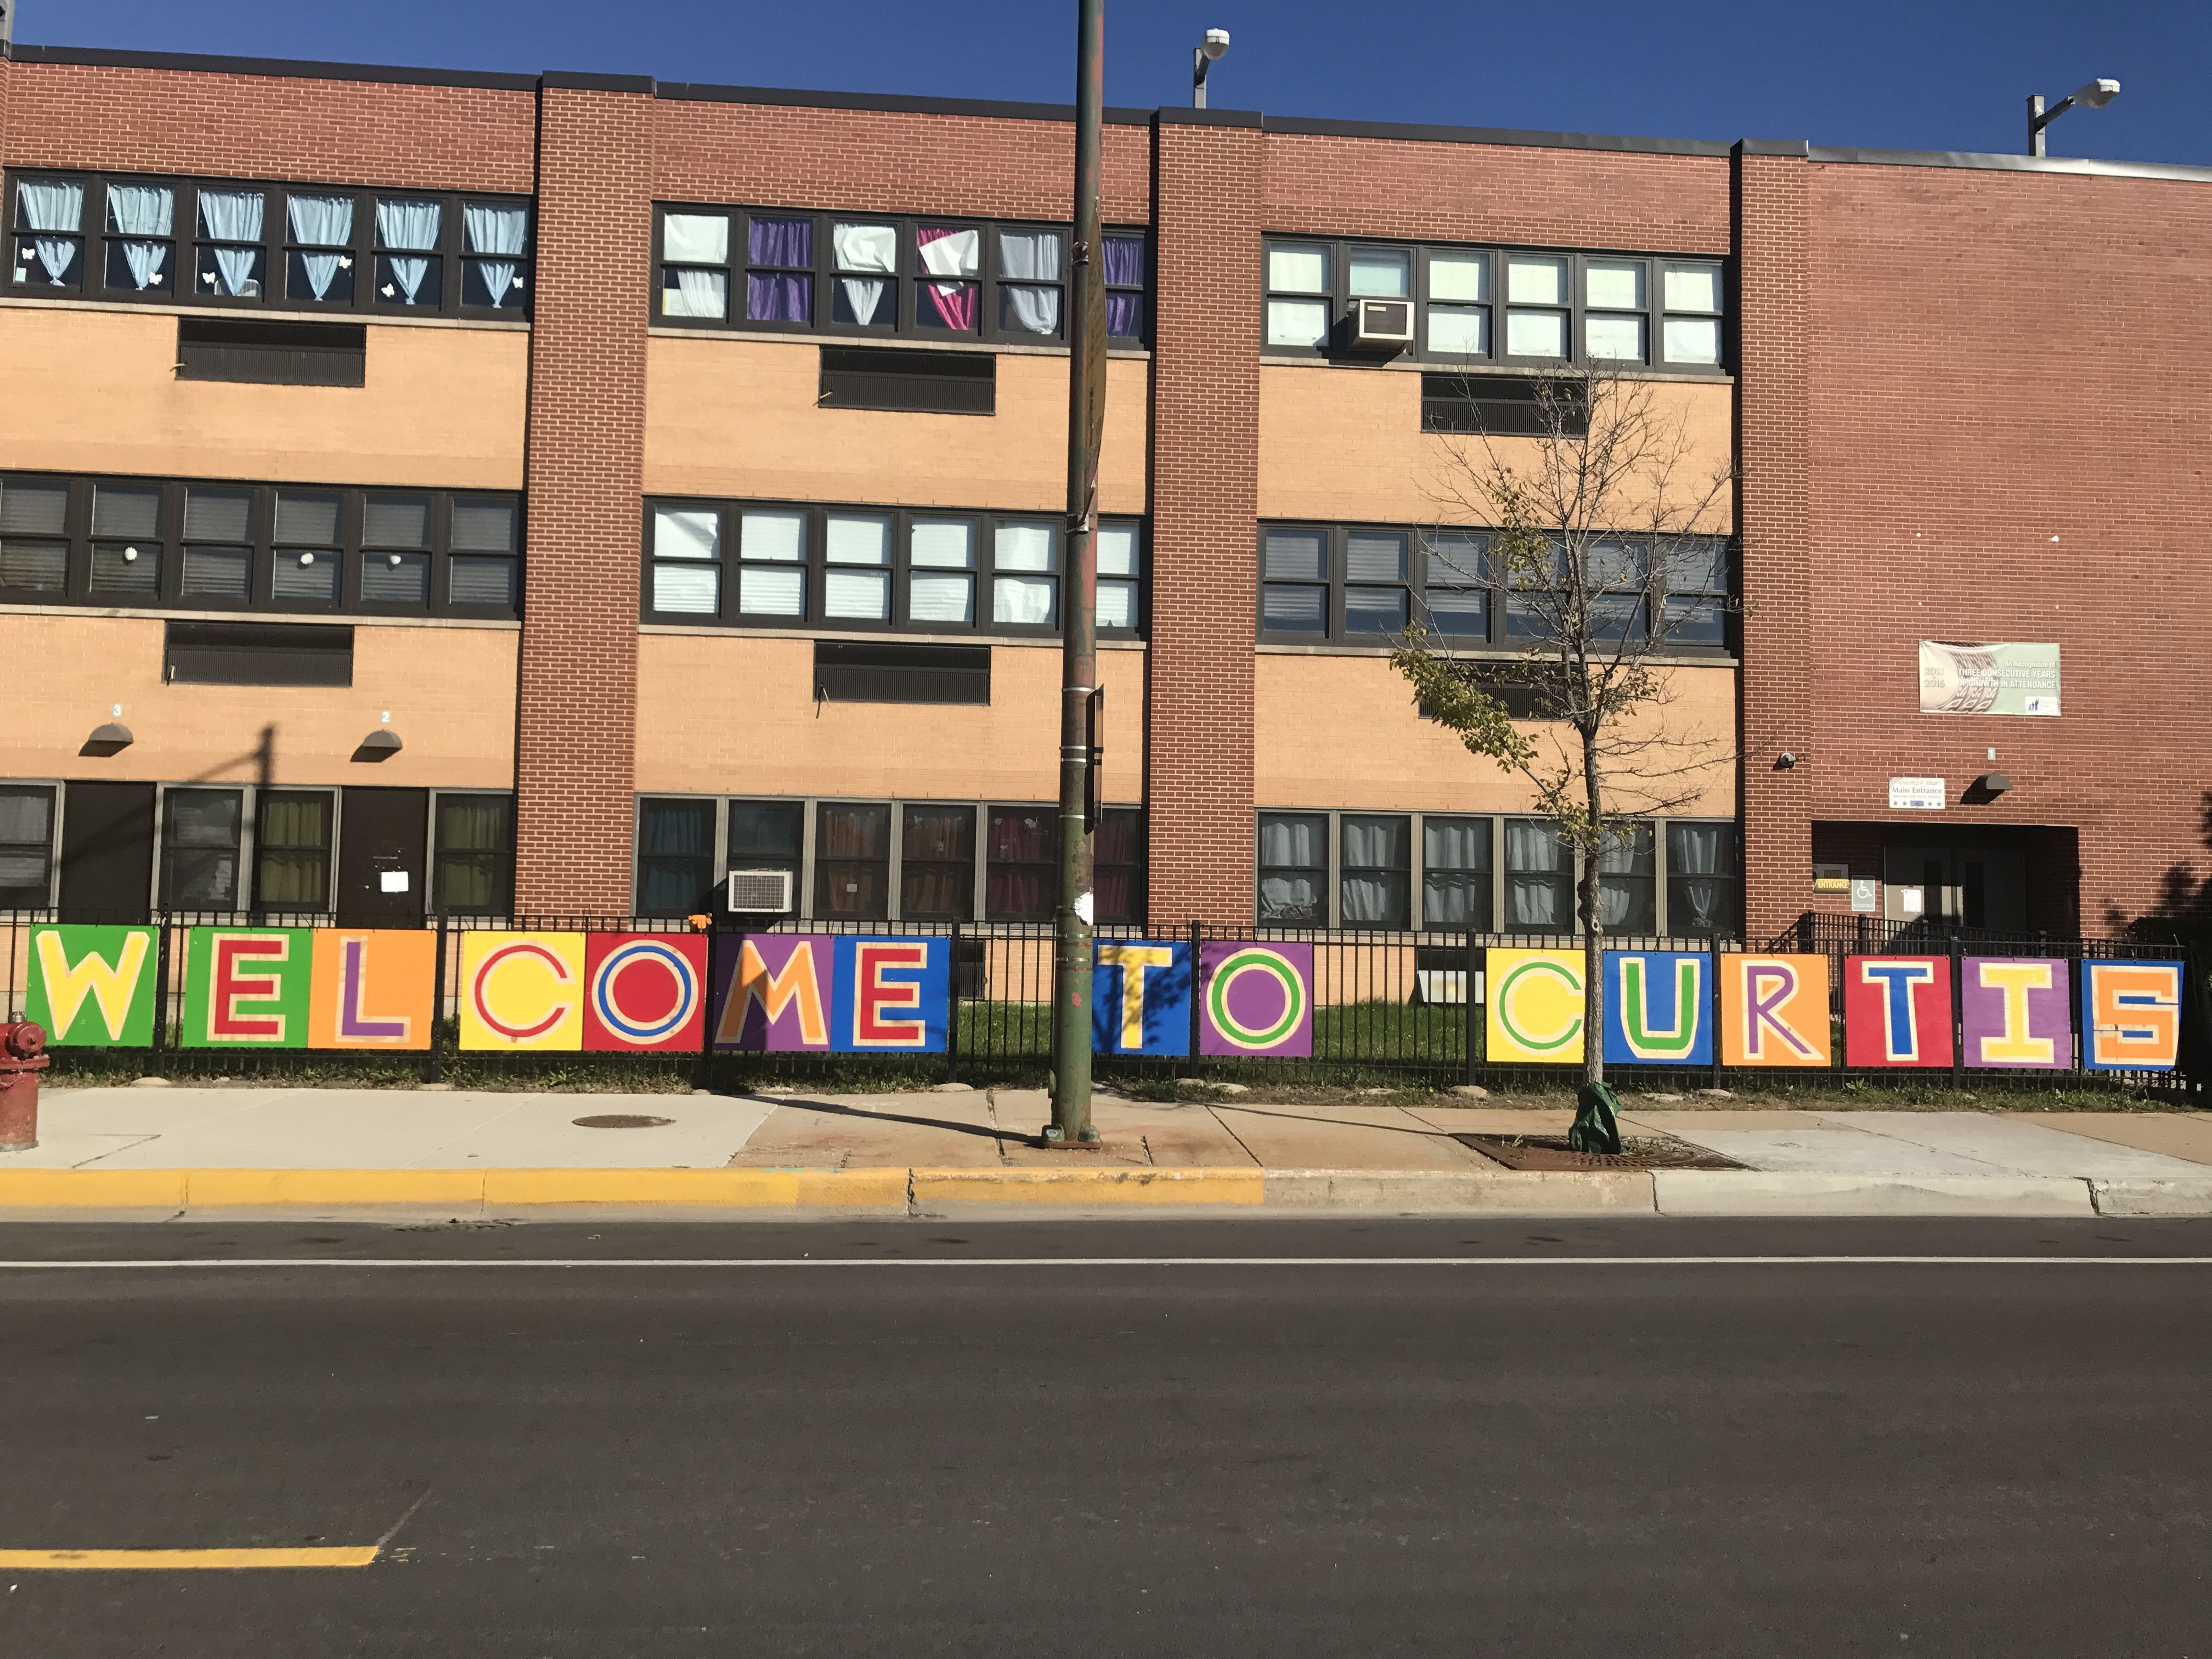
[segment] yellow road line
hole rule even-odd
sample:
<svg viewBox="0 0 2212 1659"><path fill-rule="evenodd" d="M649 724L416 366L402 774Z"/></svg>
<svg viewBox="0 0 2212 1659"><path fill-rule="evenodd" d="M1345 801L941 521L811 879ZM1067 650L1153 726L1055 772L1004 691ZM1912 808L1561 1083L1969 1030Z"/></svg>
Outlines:
<svg viewBox="0 0 2212 1659"><path fill-rule="evenodd" d="M82 1570L225 1570L285 1568L354 1568L369 1566L380 1555L380 1545L352 1547L318 1547L289 1548L46 1550L0 1550L0 1571Z"/></svg>

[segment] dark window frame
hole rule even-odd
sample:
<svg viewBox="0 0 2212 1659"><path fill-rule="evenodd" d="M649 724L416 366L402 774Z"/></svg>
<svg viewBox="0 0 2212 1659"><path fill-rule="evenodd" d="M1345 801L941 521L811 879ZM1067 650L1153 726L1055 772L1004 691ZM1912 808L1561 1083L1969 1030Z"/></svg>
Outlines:
<svg viewBox="0 0 2212 1659"><path fill-rule="evenodd" d="M1072 227L1044 220L988 218L970 214L884 213L666 200L653 203L647 325L712 332L763 333L863 341L884 340L1066 350L1074 291ZM894 283L893 318L888 324L841 323L835 317L836 263L830 239L831 227L838 222L890 226L897 234L896 269L884 278ZM931 278L921 264L915 231L922 228L979 232L977 329L954 331L922 324L917 316L919 288ZM812 275L811 317L804 322L745 318L747 276L754 271L795 274L804 269ZM730 224L726 260L720 265L665 258L664 222L669 215L725 217ZM1057 234L1060 240L1062 275L1056 285L1002 274L998 232ZM750 258L751 222L756 218L775 221L805 219L811 221L811 266L754 265ZM717 270L725 276L723 317L705 318L666 314L661 297L672 270ZM1057 287L1060 292L1060 331L1051 337L1001 325L1000 287ZM1103 235L1143 242L1142 285L1111 284L1115 292L1141 294L1139 334L1109 337L1109 350L1141 351L1148 347L1153 265L1150 233L1146 227L1109 225Z"/></svg>
<svg viewBox="0 0 2212 1659"><path fill-rule="evenodd" d="M59 864L58 855L62 791L58 783L11 780L0 784L0 795L43 797L45 804L46 833L42 841L0 841L0 853L21 856L37 851L43 872L38 884L0 884L0 896L15 892L37 892L39 896L27 906L16 906L0 900L0 914L14 908L45 909L53 905Z"/></svg>
<svg viewBox="0 0 2212 1659"><path fill-rule="evenodd" d="M431 908L437 916L505 918L513 915L516 836L515 798L512 791L453 789L434 790L430 803L429 858L431 867ZM489 803L495 805L503 818L503 837L492 847L456 847L447 841L445 810L449 804ZM488 868L492 897L489 905L471 905L457 902L451 893L451 870L481 868Z"/></svg>
<svg viewBox="0 0 2212 1659"><path fill-rule="evenodd" d="M0 587L0 603L315 617L376 616L509 620L520 617L526 556L526 502L520 491L415 489L396 487L8 471L0 474L0 491L16 483L67 486L67 567L64 589ZM237 601L182 593L186 493L194 488L250 491L252 573L246 599ZM336 601L276 598L272 588L277 497L287 491L307 495L335 493L340 497L340 583ZM428 503L428 599L422 606L362 599L364 519L370 496L420 497ZM92 590L94 492L101 487L150 487L161 491L158 534L152 538L100 537L100 544L148 543L157 564L157 580L151 592ZM511 503L517 544L511 555L461 550L460 556L512 559L515 602L511 607L458 603L451 600L453 514L455 504L478 500Z"/></svg>
<svg viewBox="0 0 2212 1659"><path fill-rule="evenodd" d="M640 617L645 624L768 629L809 634L915 635L1004 639L1057 640L1064 617L1067 562L1064 519L1052 513L659 495L648 495L642 507ZM883 620L830 616L825 610L829 520L840 516L890 520L888 614ZM746 512L804 514L805 556L799 562L775 561L773 568L805 571L803 614L791 617L740 611L741 523ZM973 620L966 623L911 617L913 529L915 520L968 520L975 525L972 605ZM997 568L1000 526L1040 523L1054 527L1058 587L1052 624L995 621L995 595L998 578L1028 579L1038 572ZM662 511L715 514L717 550L714 560L660 559L656 550L658 513ZM717 605L713 613L654 609L656 567L660 564L691 568L711 567L717 572ZM1142 640L1148 623L1151 560L1148 521L1134 515L1111 515L1100 524L1133 527L1137 532L1136 626L1099 628L1101 639ZM924 574L951 568L921 566Z"/></svg>
<svg viewBox="0 0 2212 1659"><path fill-rule="evenodd" d="M143 303L222 312L291 312L315 315L416 316L526 322L533 313L536 200L526 192L424 190L271 179L228 179L200 175L21 167L7 168L0 179L12 252L5 292L16 297ZM211 240L201 234L199 194L203 190L258 191L264 198L262 234L253 245L263 255L259 295L236 296L205 291L198 276L199 247ZM379 199L440 202L439 249L422 255L438 260L439 302L412 306L377 297L375 204ZM345 300L296 299L289 294L290 255L305 246L291 241L288 200L294 195L353 197L355 204L350 238L341 252L352 259L352 295ZM26 266L26 280L15 279L14 244L24 239L17 183L23 180L76 183L84 189L76 283L58 286L36 278L36 267ZM469 204L524 208L526 216L525 250L516 258L520 301L495 307L465 303L464 260L480 258L465 249L464 209ZM173 192L171 232L166 239L131 238L106 228L106 186L110 184L166 187ZM107 242L166 240L170 286L148 289L107 284ZM181 262L189 250L191 270L187 280Z"/></svg>
<svg viewBox="0 0 2212 1659"><path fill-rule="evenodd" d="M1263 356L1287 362L1344 362L1440 363L1476 368L1612 368L1627 374L1665 374L1727 380L1734 373L1734 261L1723 256L1663 253L1646 251L1446 244L1393 240L1386 238L1337 238L1271 232L1262 238L1260 295ZM1370 354L1353 358L1344 351L1344 327L1351 307L1350 264L1354 252L1387 249L1411 252L1416 336L1413 346L1386 358ZM1310 347L1268 343L1266 312L1271 300L1324 298L1272 287L1269 255L1278 247L1327 248L1330 262L1326 343ZM1443 305L1478 304L1487 312L1486 351L1477 355L1430 349L1431 262L1437 255L1487 259L1485 301L1443 301ZM1592 358L1588 355L1587 316L1632 313L1587 304L1589 272L1591 264L1639 263L1643 269L1644 337L1642 358ZM1509 261L1515 256L1565 260L1566 290L1564 306L1511 305L1507 292ZM1564 357L1517 355L1507 350L1510 311L1565 312L1567 352ZM1665 321L1669 317L1719 319L1717 363L1669 360L1664 353ZM1664 279L1669 267L1720 271L1720 312L1666 311Z"/></svg>

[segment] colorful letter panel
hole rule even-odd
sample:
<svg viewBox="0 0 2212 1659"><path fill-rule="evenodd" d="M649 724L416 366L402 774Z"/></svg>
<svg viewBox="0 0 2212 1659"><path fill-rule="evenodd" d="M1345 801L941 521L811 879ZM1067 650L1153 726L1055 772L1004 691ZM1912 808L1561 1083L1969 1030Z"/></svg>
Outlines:
<svg viewBox="0 0 2212 1659"><path fill-rule="evenodd" d="M29 973L24 1018L44 1027L52 1046L144 1047L151 1045L155 993L156 932L149 927L71 926L36 926L31 930Z"/></svg>
<svg viewBox="0 0 2212 1659"><path fill-rule="evenodd" d="M1729 953L1719 957L1722 1062L1728 1066L1826 1066L1832 1063L1829 966L1826 955L1758 955Z"/></svg>
<svg viewBox="0 0 2212 1659"><path fill-rule="evenodd" d="M831 1018L834 1051L848 1053L944 1052L946 1044L950 999L950 939L937 937L882 938L837 937L835 940L835 996Z"/></svg>
<svg viewBox="0 0 2212 1659"><path fill-rule="evenodd" d="M826 1052L830 1048L834 940L831 935L762 933L721 939L716 945L714 1048L758 1052Z"/></svg>
<svg viewBox="0 0 2212 1659"><path fill-rule="evenodd" d="M591 1052L697 1051L703 1034L707 957L706 939L691 934L594 933L587 936L586 981L582 1047Z"/></svg>
<svg viewBox="0 0 2212 1659"><path fill-rule="evenodd" d="M1095 946L1093 987L1093 1052L1107 1054L1181 1056L1188 1054L1191 1003L1190 948L1188 943L1168 940L1098 941Z"/></svg>
<svg viewBox="0 0 2212 1659"><path fill-rule="evenodd" d="M586 982L586 936L580 933L463 932L462 935L459 1048L465 1051L518 1049L575 1052L581 1048Z"/></svg>
<svg viewBox="0 0 2212 1659"><path fill-rule="evenodd" d="M2163 1071L2177 1066L2183 964L2173 961L2083 960L2081 994L2082 1064L2085 1070Z"/></svg>
<svg viewBox="0 0 2212 1659"><path fill-rule="evenodd" d="M1951 1066L1954 1056L1950 960L1948 957L1851 956L1844 958L1845 1060L1849 1066Z"/></svg>
<svg viewBox="0 0 2212 1659"><path fill-rule="evenodd" d="M188 929L185 1010L181 1048L304 1048L307 1041L307 1020L312 968L312 930L302 928L194 927Z"/></svg>
<svg viewBox="0 0 2212 1659"><path fill-rule="evenodd" d="M1711 988L1711 957L1704 952L1633 952L1608 951L1605 954L1606 989L1604 1056L1607 1064L1711 1066L1713 1048Z"/></svg>
<svg viewBox="0 0 2212 1659"><path fill-rule="evenodd" d="M1492 948L1486 951L1486 1054L1492 1062L1579 1063L1584 1057L1585 982L1583 955L1575 951Z"/></svg>
<svg viewBox="0 0 2212 1659"><path fill-rule="evenodd" d="M1977 1067L2069 1069L2073 1066L2071 965L2063 959L1964 957L1960 1005L1966 1066Z"/></svg>
<svg viewBox="0 0 2212 1659"><path fill-rule="evenodd" d="M432 1032L436 935L425 930L322 930L313 931L306 1042L309 1048L427 1050Z"/></svg>
<svg viewBox="0 0 2212 1659"><path fill-rule="evenodd" d="M1313 947L1309 944L1222 941L1200 945L1200 1054L1225 1057L1311 1057L1313 1043L1312 978Z"/></svg>

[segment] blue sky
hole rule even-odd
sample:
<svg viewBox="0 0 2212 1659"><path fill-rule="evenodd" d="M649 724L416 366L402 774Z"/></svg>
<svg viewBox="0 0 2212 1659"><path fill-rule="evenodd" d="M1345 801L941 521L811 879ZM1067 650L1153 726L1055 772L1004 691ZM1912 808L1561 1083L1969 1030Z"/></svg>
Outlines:
<svg viewBox="0 0 2212 1659"><path fill-rule="evenodd" d="M2072 3L1862 0L1845 5L1590 0L1572 7L1462 0L1108 0L1108 101L1143 106L1188 101L1189 48L1207 26L1231 29L1233 48L1215 72L1214 105L1291 115L1721 139L1751 137L1884 148L2021 151L2027 94L2057 96L2100 75L2122 80L2124 94L2106 111L2071 112L2051 130L2052 154L2212 165L2212 5L2154 0ZM1068 102L1073 94L1073 1L861 0L783 6L703 0L586 4L578 0L383 0L371 6L270 0L20 0L16 38L27 42L495 70L589 69L697 82Z"/></svg>

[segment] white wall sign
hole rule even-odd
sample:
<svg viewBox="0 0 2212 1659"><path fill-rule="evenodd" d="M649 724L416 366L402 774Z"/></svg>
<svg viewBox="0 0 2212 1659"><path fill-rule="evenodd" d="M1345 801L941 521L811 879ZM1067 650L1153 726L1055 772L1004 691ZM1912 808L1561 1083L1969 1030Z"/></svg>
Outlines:
<svg viewBox="0 0 2212 1659"><path fill-rule="evenodd" d="M1888 785L1888 805L1893 810L1943 810L1948 803L1945 781L1939 777L1891 777Z"/></svg>
<svg viewBox="0 0 2212 1659"><path fill-rule="evenodd" d="M1871 878L1854 878L1850 883L1852 912L1859 914L1871 914L1879 910L1878 880Z"/></svg>

